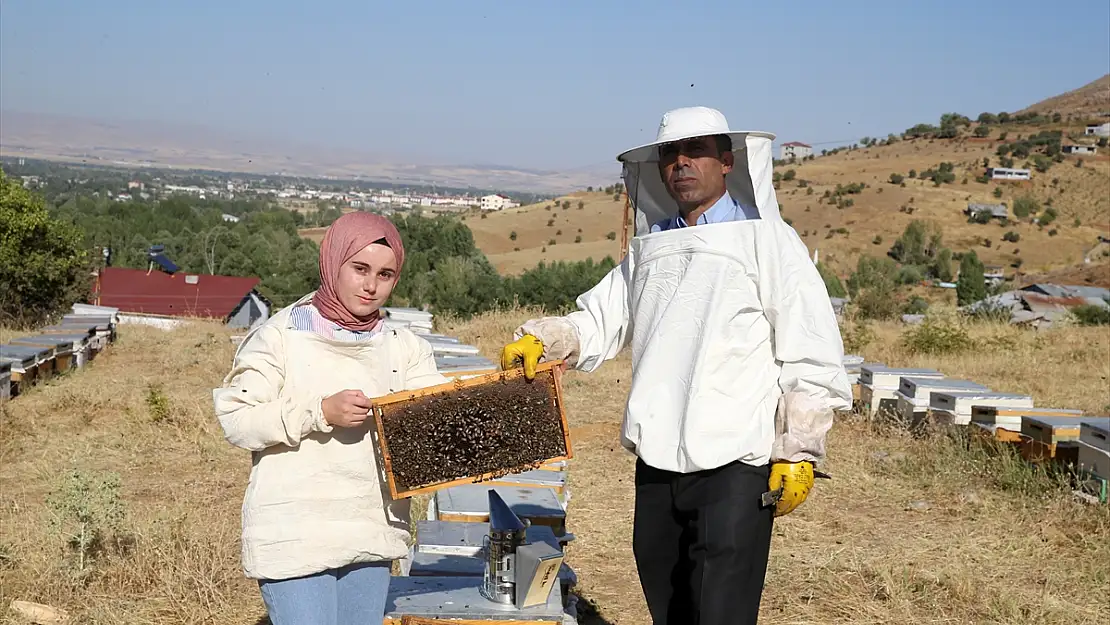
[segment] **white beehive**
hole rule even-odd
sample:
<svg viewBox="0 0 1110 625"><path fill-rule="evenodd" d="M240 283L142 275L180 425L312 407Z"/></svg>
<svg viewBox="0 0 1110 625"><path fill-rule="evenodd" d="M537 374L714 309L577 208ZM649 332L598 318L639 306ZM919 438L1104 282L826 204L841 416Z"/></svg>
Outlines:
<svg viewBox="0 0 1110 625"><path fill-rule="evenodd" d="M972 410L974 406L990 406L1008 408L1033 408L1033 400L1031 396L1018 394L969 391L931 391L928 400L928 409L947 422L951 418L950 423L958 425L966 425L971 422Z"/></svg>

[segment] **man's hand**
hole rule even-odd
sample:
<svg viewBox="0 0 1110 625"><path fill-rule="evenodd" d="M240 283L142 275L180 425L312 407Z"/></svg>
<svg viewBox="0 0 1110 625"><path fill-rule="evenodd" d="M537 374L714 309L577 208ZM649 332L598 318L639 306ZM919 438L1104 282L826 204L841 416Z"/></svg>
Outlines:
<svg viewBox="0 0 1110 625"><path fill-rule="evenodd" d="M520 339L503 347L501 358L501 370L508 370L518 366L518 361L523 365L526 379L530 380L534 379L538 363L544 352L544 345L539 339L531 335L525 335Z"/></svg>
<svg viewBox="0 0 1110 625"><path fill-rule="evenodd" d="M782 495L775 507L775 517L783 516L791 512L805 501L814 483L814 475L813 464L806 461L800 462L772 462L769 483L770 490L775 491L782 487Z"/></svg>
<svg viewBox="0 0 1110 625"><path fill-rule="evenodd" d="M322 410L326 421L333 426L348 428L361 426L366 419L373 405L372 401L359 390L343 390L322 400Z"/></svg>

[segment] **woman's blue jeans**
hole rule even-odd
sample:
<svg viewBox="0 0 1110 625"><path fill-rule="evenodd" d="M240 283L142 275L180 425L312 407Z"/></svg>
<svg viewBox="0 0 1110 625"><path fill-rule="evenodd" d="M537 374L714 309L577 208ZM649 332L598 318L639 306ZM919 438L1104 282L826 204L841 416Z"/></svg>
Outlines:
<svg viewBox="0 0 1110 625"><path fill-rule="evenodd" d="M390 579L391 561L350 565L303 577L281 580L260 580L259 585L272 625L379 625L383 621Z"/></svg>

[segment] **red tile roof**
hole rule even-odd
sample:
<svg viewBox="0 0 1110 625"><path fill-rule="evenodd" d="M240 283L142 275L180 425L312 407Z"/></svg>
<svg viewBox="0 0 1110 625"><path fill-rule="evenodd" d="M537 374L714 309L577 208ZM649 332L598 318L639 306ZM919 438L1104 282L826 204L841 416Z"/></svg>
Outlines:
<svg viewBox="0 0 1110 625"><path fill-rule="evenodd" d="M104 306L118 307L120 311L180 317L227 318L260 282L260 278L220 276L180 272L170 275L156 269L151 271L114 267L108 267L101 270L98 282L98 298L94 303ZM197 279L195 284L187 284L186 276Z"/></svg>
<svg viewBox="0 0 1110 625"><path fill-rule="evenodd" d="M809 145L801 142L790 142L782 144L784 147L786 146L809 147L813 147Z"/></svg>

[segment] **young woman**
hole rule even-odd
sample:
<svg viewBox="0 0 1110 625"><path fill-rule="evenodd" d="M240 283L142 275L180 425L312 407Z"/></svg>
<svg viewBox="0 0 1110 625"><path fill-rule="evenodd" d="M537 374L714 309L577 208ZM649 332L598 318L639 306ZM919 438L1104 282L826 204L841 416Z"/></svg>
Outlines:
<svg viewBox="0 0 1110 625"><path fill-rule="evenodd" d="M392 561L407 555L409 500L392 501L381 477L376 442L372 436L371 398L447 382L437 371L430 344L406 329L385 329L379 310L395 287L405 256L397 229L384 217L358 212L342 216L328 229L320 248L320 288L277 314L247 335L236 353L232 369L214 395L215 410L228 442L252 452L252 468L242 508L242 566L247 577L257 579L273 625L340 625L382 622Z"/></svg>

